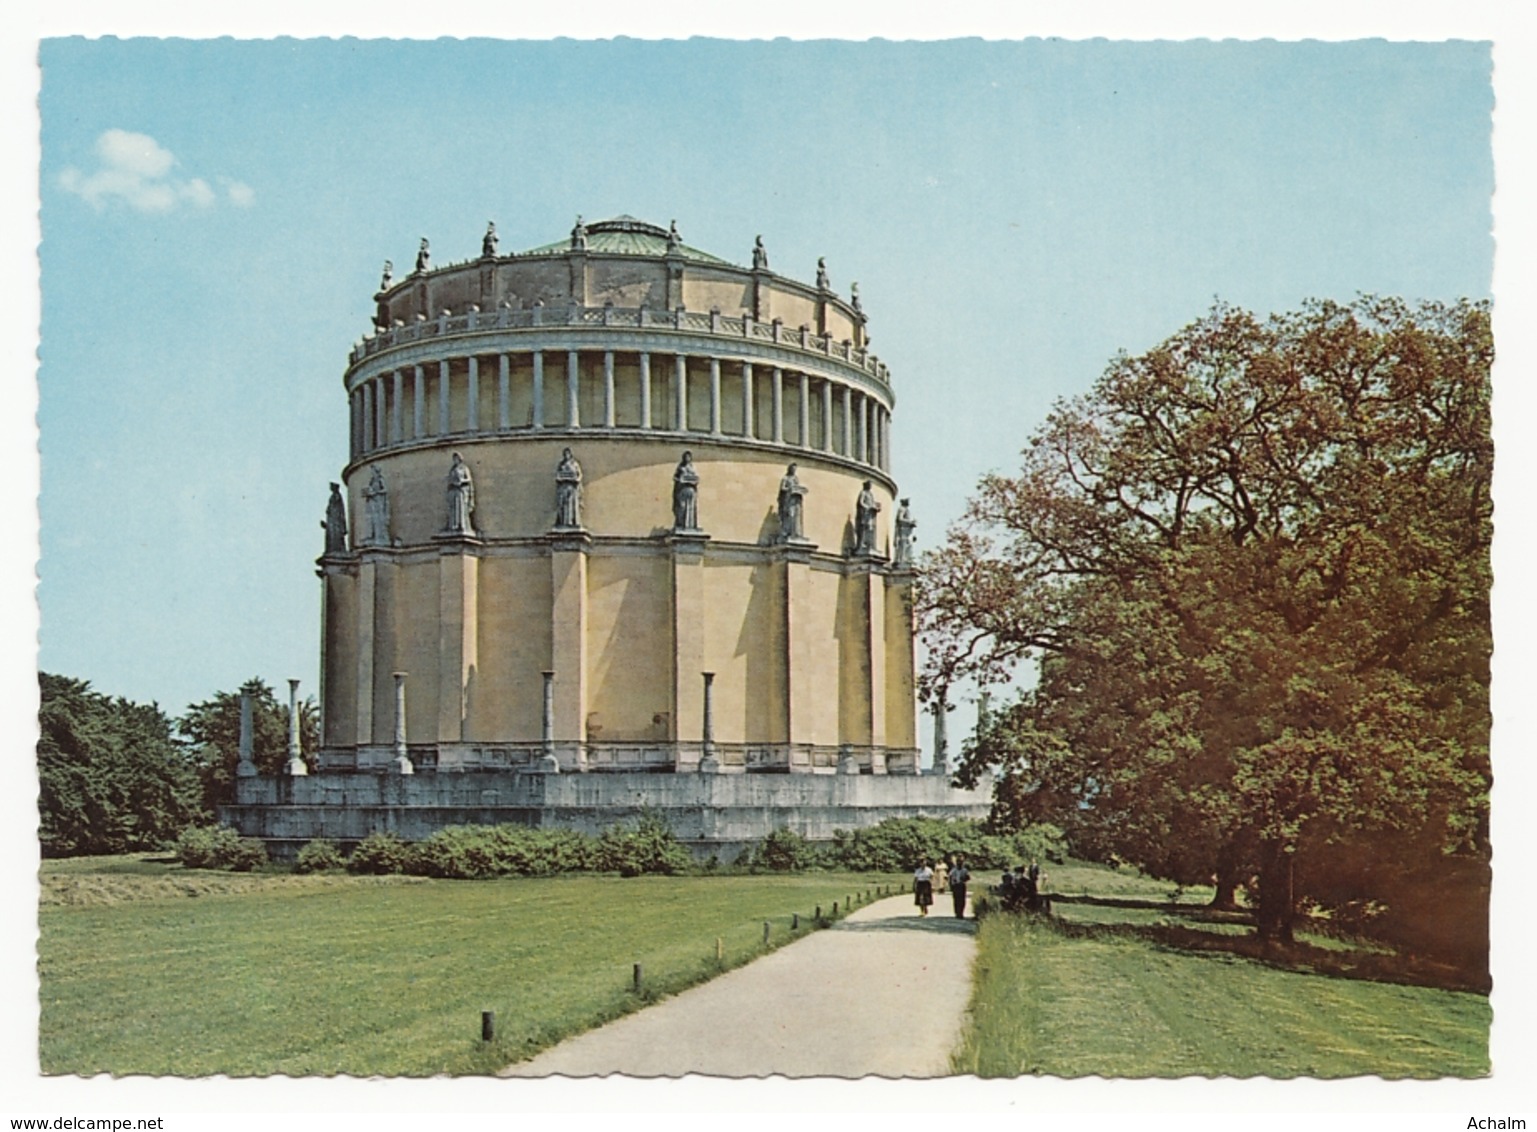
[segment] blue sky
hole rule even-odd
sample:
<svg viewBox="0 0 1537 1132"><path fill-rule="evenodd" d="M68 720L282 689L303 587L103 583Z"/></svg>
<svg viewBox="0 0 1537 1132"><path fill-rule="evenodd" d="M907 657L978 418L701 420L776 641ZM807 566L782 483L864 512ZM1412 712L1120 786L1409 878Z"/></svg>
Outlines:
<svg viewBox="0 0 1537 1132"><path fill-rule="evenodd" d="M1216 296L1263 312L1363 291L1442 299L1489 294L1492 69L1488 44L987 42L421 42L52 39L41 46L41 666L173 711L254 675L316 686L319 517L346 454L347 414L340 381L348 347L366 330L382 261L408 265L419 235L430 236L438 262L475 255L486 219L496 219L505 251L561 238L579 211L591 220L625 212L679 227L689 244L741 262L761 232L776 270L809 279L822 255L840 292L858 280L877 350L896 375L895 473L919 520L920 546L932 545L984 471L1006 470L1052 399L1087 388L1117 350L1141 351L1202 314Z"/></svg>

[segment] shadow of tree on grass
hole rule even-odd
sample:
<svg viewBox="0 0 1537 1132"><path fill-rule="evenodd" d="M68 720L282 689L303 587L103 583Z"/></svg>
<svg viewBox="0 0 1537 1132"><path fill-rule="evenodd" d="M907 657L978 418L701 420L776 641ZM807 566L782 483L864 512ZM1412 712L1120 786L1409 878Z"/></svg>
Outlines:
<svg viewBox="0 0 1537 1132"><path fill-rule="evenodd" d="M1158 949L1186 953L1227 954L1279 969L1330 977L1487 994L1491 988L1489 978L1432 958L1362 946L1321 947L1301 940L1290 943L1261 939L1253 930L1243 934L1223 933L1180 924L1077 923L1054 916L1049 922L1053 929L1070 938L1127 938L1148 942ZM1154 910L1195 923L1252 925L1252 915L1169 903L1076 897L1070 903Z"/></svg>

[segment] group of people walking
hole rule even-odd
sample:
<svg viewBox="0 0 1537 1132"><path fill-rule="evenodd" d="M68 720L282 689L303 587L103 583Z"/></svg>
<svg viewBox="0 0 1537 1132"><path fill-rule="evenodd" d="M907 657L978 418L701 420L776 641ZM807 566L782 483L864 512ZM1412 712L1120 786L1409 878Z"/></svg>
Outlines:
<svg viewBox="0 0 1537 1132"><path fill-rule="evenodd" d="M953 863L941 860L931 867L926 862L920 863L914 874L915 904L920 908L920 915L926 916L934 899L936 878L941 892L948 889L952 898L955 918L964 918L967 896L967 888L971 875L965 865L963 856L958 854L953 857Z"/></svg>
<svg viewBox="0 0 1537 1132"><path fill-rule="evenodd" d="M952 860L940 860L931 866L926 862L920 862L913 875L915 903L922 916L926 916L937 892L942 893L948 890L952 898L955 918L964 918L971 874L962 855L956 853ZM1034 910L1038 906L1041 889L1045 878L1037 861L1004 871L999 885L990 890L997 894L1004 911Z"/></svg>

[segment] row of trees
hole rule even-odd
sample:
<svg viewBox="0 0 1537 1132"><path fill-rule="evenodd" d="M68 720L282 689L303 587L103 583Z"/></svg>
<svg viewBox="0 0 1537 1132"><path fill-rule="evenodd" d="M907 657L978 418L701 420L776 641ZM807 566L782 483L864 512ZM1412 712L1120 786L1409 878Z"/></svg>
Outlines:
<svg viewBox="0 0 1537 1132"><path fill-rule="evenodd" d="M165 846L189 825L208 820L220 805L231 801L239 748L240 692L221 692L174 720L154 704L144 705L93 691L87 681L42 672L38 754L40 838L44 855L53 857L146 850ZM253 756L262 773L277 773L286 765L289 709L265 682L254 678L243 687L253 695ZM312 699L299 704L301 748L308 762L318 747L318 711Z"/></svg>
<svg viewBox="0 0 1537 1132"><path fill-rule="evenodd" d="M1142 357L1118 357L1088 394L1058 405L1029 442L1018 474L988 476L942 548L925 559L919 615L929 653L922 692L944 698L955 683L1035 679L1009 708L992 713L963 753L962 780L999 768L995 821L1056 821L1082 851L1116 854L1186 884L1216 878L1222 903L1242 884L1256 886L1260 932L1286 939L1302 900L1343 908L1424 887L1436 874L1488 859L1491 476L1489 310L1485 304L1419 305L1365 297L1348 306L1319 301L1266 320L1224 305Z"/></svg>

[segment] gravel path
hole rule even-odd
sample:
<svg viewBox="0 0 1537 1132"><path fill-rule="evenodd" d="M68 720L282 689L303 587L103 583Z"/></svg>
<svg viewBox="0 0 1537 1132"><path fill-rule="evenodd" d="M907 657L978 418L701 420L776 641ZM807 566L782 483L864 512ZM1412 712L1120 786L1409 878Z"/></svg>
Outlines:
<svg viewBox="0 0 1537 1132"><path fill-rule="evenodd" d="M949 1074L949 1054L959 1040L970 989L974 920L956 921L949 913L949 899L938 898L928 917L920 919L909 897L893 897L862 908L829 929L815 932L752 963L615 1022L571 1039L501 1073L505 1076L595 1076L617 1073L640 1077L674 1077L692 1073L722 1076L932 1077Z"/></svg>

